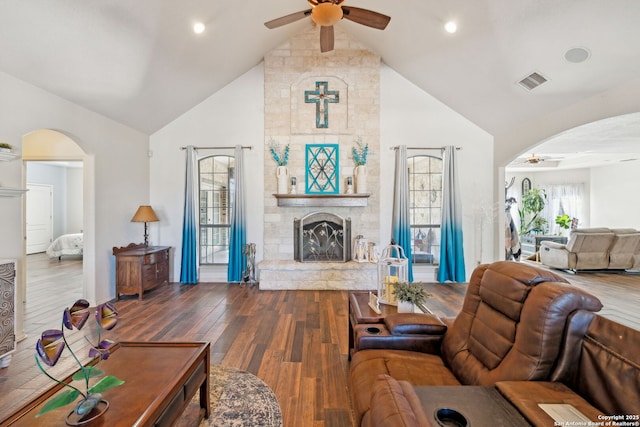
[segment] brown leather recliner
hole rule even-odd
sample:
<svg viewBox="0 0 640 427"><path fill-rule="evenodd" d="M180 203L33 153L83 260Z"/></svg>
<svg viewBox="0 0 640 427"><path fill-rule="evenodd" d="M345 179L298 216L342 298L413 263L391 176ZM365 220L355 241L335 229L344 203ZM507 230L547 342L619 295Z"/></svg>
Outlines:
<svg viewBox="0 0 640 427"><path fill-rule="evenodd" d="M366 424L361 422L369 410L374 384L379 375L388 375L400 381L407 381L414 386L443 385L491 385L503 380L525 380L542 381L552 377L556 369L567 369L556 365L565 336L568 323L580 331L581 323L591 321L591 316L580 316L580 322L567 322L577 310L598 311L602 306L597 298L572 286L556 274L527 264L507 261L477 267L470 280L461 311L444 336L441 347L441 354L430 354L413 351L375 349L358 351L353 356L350 368L350 388L357 425ZM397 326L399 313L392 322Z"/></svg>

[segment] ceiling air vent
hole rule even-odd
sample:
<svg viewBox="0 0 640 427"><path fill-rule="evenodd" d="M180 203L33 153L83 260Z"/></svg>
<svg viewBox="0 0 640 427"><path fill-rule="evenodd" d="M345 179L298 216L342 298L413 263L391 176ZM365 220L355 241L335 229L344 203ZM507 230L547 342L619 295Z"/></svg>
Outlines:
<svg viewBox="0 0 640 427"><path fill-rule="evenodd" d="M519 85L530 91L549 80L537 72L533 72L518 82Z"/></svg>

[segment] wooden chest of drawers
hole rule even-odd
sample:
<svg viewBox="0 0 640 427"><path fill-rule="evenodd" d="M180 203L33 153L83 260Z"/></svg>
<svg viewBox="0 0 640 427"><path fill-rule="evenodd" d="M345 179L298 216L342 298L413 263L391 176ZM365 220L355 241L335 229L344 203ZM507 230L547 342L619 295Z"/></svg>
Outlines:
<svg viewBox="0 0 640 427"><path fill-rule="evenodd" d="M129 245L128 247L118 248L113 248L113 252L116 258L116 300L121 294L128 295L138 294L140 300L142 299L144 291L153 289L160 285L169 283L169 263L170 247L164 246L154 246L144 247L144 245Z"/></svg>

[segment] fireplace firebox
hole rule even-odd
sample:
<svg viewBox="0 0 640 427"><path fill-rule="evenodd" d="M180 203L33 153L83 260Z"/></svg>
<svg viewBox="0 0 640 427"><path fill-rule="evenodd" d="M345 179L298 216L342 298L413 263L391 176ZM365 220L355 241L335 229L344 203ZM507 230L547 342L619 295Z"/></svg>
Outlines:
<svg viewBox="0 0 640 427"><path fill-rule="evenodd" d="M341 217L332 213L320 212L313 212L300 219L294 218L294 259L301 262L348 262L351 258L351 251L350 247L351 237L351 219Z"/></svg>

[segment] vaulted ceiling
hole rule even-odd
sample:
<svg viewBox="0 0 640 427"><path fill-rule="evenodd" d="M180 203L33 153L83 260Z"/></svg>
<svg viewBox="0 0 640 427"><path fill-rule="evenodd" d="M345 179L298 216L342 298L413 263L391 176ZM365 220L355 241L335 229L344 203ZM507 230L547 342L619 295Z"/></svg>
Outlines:
<svg viewBox="0 0 640 427"><path fill-rule="evenodd" d="M310 7L305 0L233 1L207 0L5 0L0 2L0 70L150 135L259 63L267 52L313 24L309 18L269 31L263 22ZM501 129L568 106L640 76L640 1L634 0L370 0L347 0L345 5L370 9L392 16L390 24L383 32L342 19L336 26L378 53L387 65L488 132L499 133ZM548 81L530 92L516 83L534 71L544 75ZM568 49L584 47L591 56L582 63L569 62L564 56ZM459 30L452 35L442 28L448 20L456 20ZM191 29L196 20L207 24L205 32L197 36Z"/></svg>

